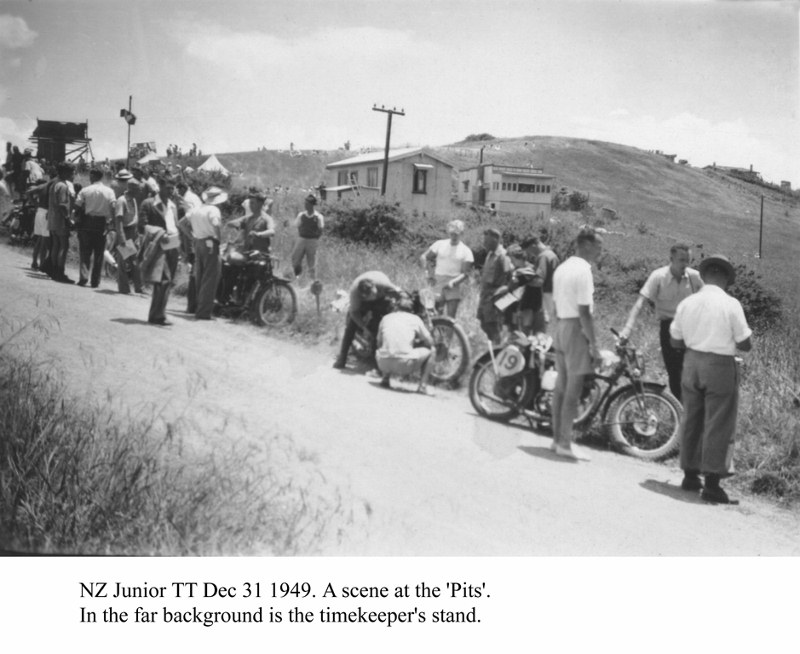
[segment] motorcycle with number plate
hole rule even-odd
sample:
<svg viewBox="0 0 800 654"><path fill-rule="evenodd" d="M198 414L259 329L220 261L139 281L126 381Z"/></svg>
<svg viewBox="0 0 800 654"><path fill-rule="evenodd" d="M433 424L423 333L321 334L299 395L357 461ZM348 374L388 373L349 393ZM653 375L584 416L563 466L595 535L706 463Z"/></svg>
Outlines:
<svg viewBox="0 0 800 654"><path fill-rule="evenodd" d="M275 276L273 272L273 262L275 258L268 253L257 250L242 252L234 249L227 251L223 261L214 310L215 315L235 317L248 313L253 321L260 325L274 327L286 325L293 321L297 312L297 297L294 289L288 280Z"/></svg>
<svg viewBox="0 0 800 654"><path fill-rule="evenodd" d="M604 432L614 446L622 452L641 459L658 460L668 457L678 449L682 407L665 385L643 380L645 366L639 352L629 344L621 342L618 333L612 329L615 339L615 351L601 351L602 362L594 374L588 376L580 400L578 414L574 423L575 428L585 430L599 417ZM552 399L557 379L552 338L543 334L530 337L515 332L506 344L490 350L475 362L470 378L469 393L472 405L479 414L492 420L509 421L519 416L526 418L533 428L552 427Z"/></svg>

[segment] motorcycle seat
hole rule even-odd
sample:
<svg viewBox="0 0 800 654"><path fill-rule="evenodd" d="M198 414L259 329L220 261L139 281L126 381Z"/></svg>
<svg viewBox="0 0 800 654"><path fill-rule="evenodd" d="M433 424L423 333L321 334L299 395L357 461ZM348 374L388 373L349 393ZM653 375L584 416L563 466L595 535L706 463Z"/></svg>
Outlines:
<svg viewBox="0 0 800 654"><path fill-rule="evenodd" d="M234 250L228 252L226 258L226 263L232 266L236 267L240 267L245 265L247 261L247 257L239 251Z"/></svg>

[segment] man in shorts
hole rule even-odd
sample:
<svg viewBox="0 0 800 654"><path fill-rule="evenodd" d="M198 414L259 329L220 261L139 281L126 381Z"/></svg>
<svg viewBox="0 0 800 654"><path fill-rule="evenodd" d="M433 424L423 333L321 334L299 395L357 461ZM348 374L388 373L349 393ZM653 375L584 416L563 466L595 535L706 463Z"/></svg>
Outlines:
<svg viewBox="0 0 800 654"><path fill-rule="evenodd" d="M448 224L447 229L449 238L436 241L421 255L420 260L423 267L429 270L429 280L434 287L437 295L437 304L444 304L446 315L452 318L456 317L457 310L463 296L462 291L464 282L468 279L474 260L472 250L460 240L464 230L464 223L460 220L453 220ZM431 271L430 264L436 264Z"/></svg>
<svg viewBox="0 0 800 654"><path fill-rule="evenodd" d="M376 359L377 367L382 374L381 387L391 388L390 380L392 375L405 376L421 372L421 376L417 392L429 395L427 384L431 366L431 357L433 341L430 333L425 326L420 317L413 313L413 301L407 293L402 292L396 306L396 310L382 318L378 330Z"/></svg>
<svg viewBox="0 0 800 654"><path fill-rule="evenodd" d="M600 359L592 316L594 287L591 264L597 261L602 251L602 238L590 227L584 227L578 234L576 242L576 254L569 258L555 270L553 282L553 295L557 320L554 332L554 346L556 354L556 368L558 375L553 397L553 451L559 456L573 460L589 460L588 456L573 446L573 423L578 413L580 399L587 376L591 375Z"/></svg>

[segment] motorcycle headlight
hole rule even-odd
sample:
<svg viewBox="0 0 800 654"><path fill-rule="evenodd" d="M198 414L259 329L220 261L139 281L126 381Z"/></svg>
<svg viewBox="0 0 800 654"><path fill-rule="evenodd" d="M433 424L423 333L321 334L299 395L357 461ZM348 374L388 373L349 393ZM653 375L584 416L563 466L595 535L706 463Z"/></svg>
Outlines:
<svg viewBox="0 0 800 654"><path fill-rule="evenodd" d="M638 371L639 376L643 376L645 372L646 367L644 358L638 350L633 350L632 355L632 363L634 371Z"/></svg>
<svg viewBox="0 0 800 654"><path fill-rule="evenodd" d="M600 352L601 362L599 368L600 374L607 375L611 374L614 368L620 362L620 357L610 350L601 350Z"/></svg>

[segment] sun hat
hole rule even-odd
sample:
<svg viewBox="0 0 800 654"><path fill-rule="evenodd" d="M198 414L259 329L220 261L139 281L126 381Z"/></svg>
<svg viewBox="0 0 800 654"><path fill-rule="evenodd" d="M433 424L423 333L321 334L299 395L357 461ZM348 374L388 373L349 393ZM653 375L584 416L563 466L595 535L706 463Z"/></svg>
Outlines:
<svg viewBox="0 0 800 654"><path fill-rule="evenodd" d="M702 259L698 267L701 276L704 276L705 272L710 268L718 268L727 274L729 284L733 284L736 276L735 270L729 259L725 255L717 254Z"/></svg>
<svg viewBox="0 0 800 654"><path fill-rule="evenodd" d="M313 194L309 194L305 199L304 201L315 205L317 202L317 198Z"/></svg>
<svg viewBox="0 0 800 654"><path fill-rule="evenodd" d="M115 180L116 179L120 181L125 181L130 179L134 176L128 170L123 168L119 170L115 176Z"/></svg>
<svg viewBox="0 0 800 654"><path fill-rule="evenodd" d="M203 203L211 205L218 205L228 201L228 194L220 188L216 186L211 186L203 192L201 196Z"/></svg>

